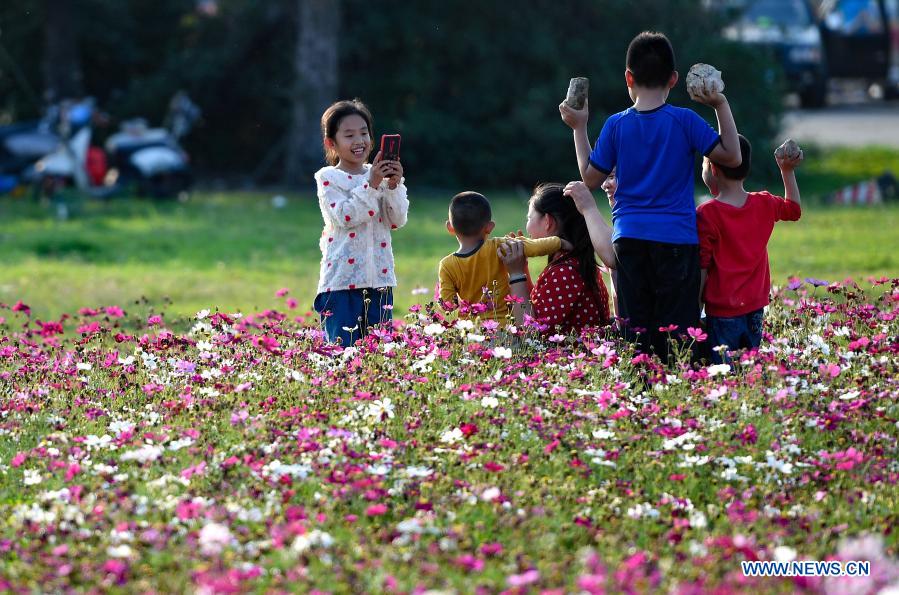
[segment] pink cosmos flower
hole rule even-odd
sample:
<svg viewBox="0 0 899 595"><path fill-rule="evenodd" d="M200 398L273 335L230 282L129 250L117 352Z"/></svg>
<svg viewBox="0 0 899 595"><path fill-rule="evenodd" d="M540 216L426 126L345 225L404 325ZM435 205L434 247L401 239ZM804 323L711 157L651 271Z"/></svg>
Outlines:
<svg viewBox="0 0 899 595"><path fill-rule="evenodd" d="M388 508L386 504L380 503L373 505L369 506L366 510L366 515L370 517L380 516L386 514Z"/></svg>
<svg viewBox="0 0 899 595"><path fill-rule="evenodd" d="M501 543L497 542L493 542L491 543L487 543L482 545L480 549L481 553L485 556L496 556L501 555L503 551L503 547Z"/></svg>
<svg viewBox="0 0 899 595"><path fill-rule="evenodd" d="M104 308L105 314L113 318L119 318L124 317L125 313L123 309L117 306L108 306Z"/></svg>
<svg viewBox="0 0 899 595"><path fill-rule="evenodd" d="M282 288L278 290L277 290L275 295L278 297L283 297L289 293L289 288Z"/></svg>
<svg viewBox="0 0 899 595"><path fill-rule="evenodd" d="M829 363L827 364L821 364L818 369L819 369L819 374L826 377L835 378L840 374L841 370L840 365L833 363Z"/></svg>
<svg viewBox="0 0 899 595"><path fill-rule="evenodd" d="M707 338L707 334L700 328L688 327L688 333L691 338L698 342L704 342Z"/></svg>
<svg viewBox="0 0 899 595"><path fill-rule="evenodd" d="M99 332L101 328L98 322L94 321L94 322L79 326L76 330L77 333L87 335L94 334Z"/></svg>
<svg viewBox="0 0 899 595"><path fill-rule="evenodd" d="M509 587L522 587L537 582L540 578L539 572L535 569L531 569L521 574L508 576L506 581Z"/></svg>
<svg viewBox="0 0 899 595"><path fill-rule="evenodd" d="M153 315L148 318L147 322L148 326L155 326L160 325L164 322L162 316L158 315Z"/></svg>

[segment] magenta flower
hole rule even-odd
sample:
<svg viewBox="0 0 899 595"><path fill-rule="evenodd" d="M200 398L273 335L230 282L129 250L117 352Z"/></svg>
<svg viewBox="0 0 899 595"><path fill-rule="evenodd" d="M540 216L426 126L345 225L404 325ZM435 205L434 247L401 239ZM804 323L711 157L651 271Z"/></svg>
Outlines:
<svg viewBox="0 0 899 595"><path fill-rule="evenodd" d="M109 316L113 318L119 318L124 317L125 313L123 309L117 306L108 306L104 308L104 312Z"/></svg>
<svg viewBox="0 0 899 595"><path fill-rule="evenodd" d="M366 510L366 515L370 517L383 516L388 510L387 504L380 503L369 506Z"/></svg>
<svg viewBox="0 0 899 595"><path fill-rule="evenodd" d="M691 338L698 342L702 342L706 340L708 336L701 328L688 327L688 333Z"/></svg>
<svg viewBox="0 0 899 595"><path fill-rule="evenodd" d="M540 574L536 569L532 569L520 574L508 576L506 583L511 587L523 587L536 582L540 579Z"/></svg>

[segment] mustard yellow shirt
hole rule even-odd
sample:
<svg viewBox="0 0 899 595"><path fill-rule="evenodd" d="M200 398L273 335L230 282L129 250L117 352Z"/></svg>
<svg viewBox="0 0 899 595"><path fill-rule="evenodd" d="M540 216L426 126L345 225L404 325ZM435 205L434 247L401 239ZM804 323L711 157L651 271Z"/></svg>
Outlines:
<svg viewBox="0 0 899 595"><path fill-rule="evenodd" d="M439 285L439 296L442 303L446 302L457 303L457 298L470 304L481 303L487 304L487 311L480 315L484 319L504 318L509 312L509 305L504 301L509 292L508 273L505 266L497 254L497 248L504 242L506 238L487 238L480 247L467 254L453 253L443 258L440 262L438 271ZM561 239L555 236L538 239L522 238L524 252L527 257L550 255L561 249Z"/></svg>

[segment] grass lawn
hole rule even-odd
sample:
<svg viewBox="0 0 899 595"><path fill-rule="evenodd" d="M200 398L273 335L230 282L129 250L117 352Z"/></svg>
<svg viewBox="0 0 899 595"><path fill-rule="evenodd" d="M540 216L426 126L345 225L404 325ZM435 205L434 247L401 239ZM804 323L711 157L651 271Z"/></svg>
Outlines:
<svg viewBox="0 0 899 595"><path fill-rule="evenodd" d="M278 288L289 287L302 312L311 307L318 275L320 215L314 196L291 195L285 208L273 208L270 194L234 193L196 193L187 203L122 200L109 202L79 201L66 222L52 218L53 208L7 197L0 201L0 302L13 303L20 299L32 307L35 316L46 320L80 308L119 305L133 314L166 311L170 324L203 308L217 307L227 311L251 311L282 305L273 295ZM899 204L871 208L822 206L806 193L809 204L800 222L779 224L769 246L773 283L782 283L790 275L836 280L851 276L858 279L899 273ZM399 286L395 296L398 315L414 303L428 301L429 295L411 295L415 287L433 288L439 259L456 248L455 240L444 229L447 201L453 192L418 194L412 184L409 224L393 236ZM809 187L820 187L821 168L826 165L842 183L867 168L878 169L856 153L823 153L804 173ZM527 196L490 192L498 233L524 227ZM899 152L872 150L877 163L899 163ZM535 272L543 266L544 259L537 259L532 266Z"/></svg>

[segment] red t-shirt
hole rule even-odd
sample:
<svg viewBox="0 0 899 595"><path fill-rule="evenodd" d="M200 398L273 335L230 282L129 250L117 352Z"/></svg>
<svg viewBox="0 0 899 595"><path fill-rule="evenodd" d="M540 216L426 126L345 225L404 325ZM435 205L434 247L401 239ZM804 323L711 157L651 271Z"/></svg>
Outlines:
<svg viewBox="0 0 899 595"><path fill-rule="evenodd" d="M777 220L794 221L800 219L801 209L799 204L763 191L748 193L746 203L740 208L714 199L704 203L697 208L697 224L700 247L700 267L709 270L704 292L705 309L708 315L723 317L737 317L757 310L769 304L770 275L767 251L767 244Z"/></svg>
<svg viewBox="0 0 899 595"><path fill-rule="evenodd" d="M538 322L551 326L548 332L556 332L555 326L559 326L562 332L579 332L585 327L606 325L609 320L609 298L599 268L596 271L599 292L589 291L578 269L578 263L565 252L560 252L539 276L530 296L534 315Z"/></svg>

